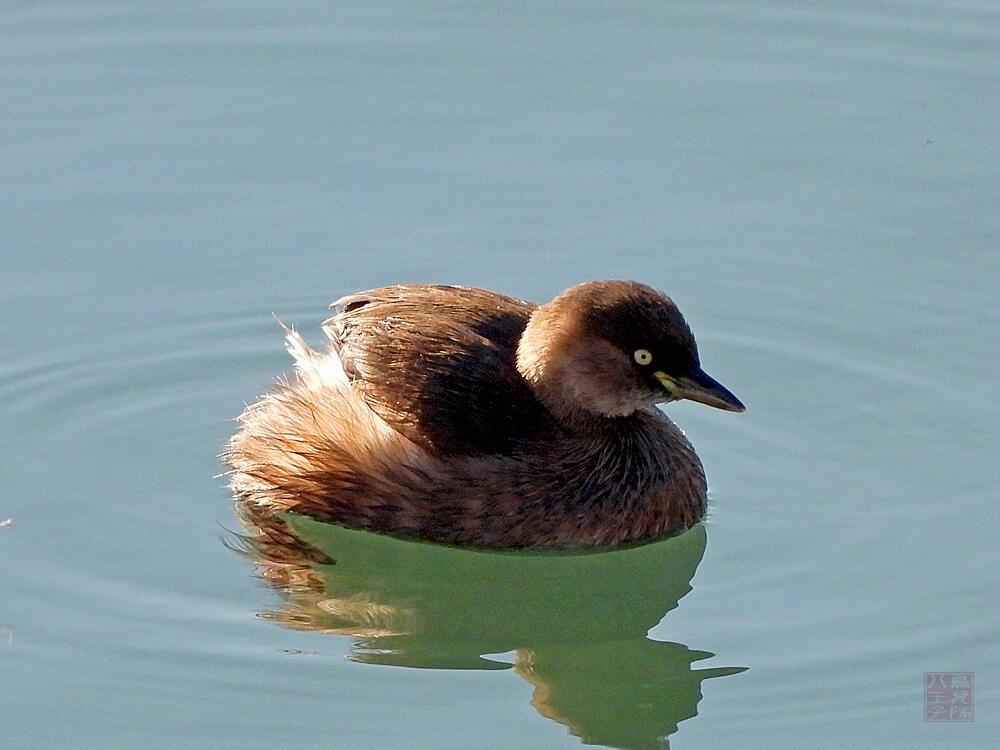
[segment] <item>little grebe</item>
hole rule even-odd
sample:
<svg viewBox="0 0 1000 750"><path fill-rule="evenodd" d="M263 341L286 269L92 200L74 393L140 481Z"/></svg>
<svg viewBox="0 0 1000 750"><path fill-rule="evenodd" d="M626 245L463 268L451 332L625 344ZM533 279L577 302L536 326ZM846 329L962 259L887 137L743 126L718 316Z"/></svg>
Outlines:
<svg viewBox="0 0 1000 750"><path fill-rule="evenodd" d="M238 499L271 509L292 511L356 528L454 544L496 548L610 545L651 539L688 528L705 514L707 488L701 463L683 433L653 404L686 398L726 410L745 411L739 399L701 369L694 337L674 303L659 292L635 282L599 281L575 286L541 306L486 290L438 285L400 285L349 295L332 304L335 314L322 325L332 344L323 355L308 348L297 332L288 331L287 343L297 374L245 409L223 457L232 465L231 486Z"/></svg>

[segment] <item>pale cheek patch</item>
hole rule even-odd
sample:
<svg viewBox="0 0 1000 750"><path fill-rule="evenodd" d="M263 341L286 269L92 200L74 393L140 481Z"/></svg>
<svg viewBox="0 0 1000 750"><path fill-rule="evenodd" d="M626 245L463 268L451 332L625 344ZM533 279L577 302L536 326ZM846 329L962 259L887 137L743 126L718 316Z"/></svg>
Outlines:
<svg viewBox="0 0 1000 750"><path fill-rule="evenodd" d="M662 385L668 394L675 399L679 399L681 398L679 389L674 381L662 371L656 371L653 375Z"/></svg>

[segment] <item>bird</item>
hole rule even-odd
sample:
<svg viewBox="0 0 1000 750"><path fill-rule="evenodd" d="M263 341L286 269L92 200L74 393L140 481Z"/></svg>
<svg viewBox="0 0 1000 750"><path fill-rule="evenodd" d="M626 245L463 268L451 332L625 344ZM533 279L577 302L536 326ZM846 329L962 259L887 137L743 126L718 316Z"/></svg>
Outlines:
<svg viewBox="0 0 1000 750"><path fill-rule="evenodd" d="M237 501L275 512L293 512L340 525L410 539L484 549L531 549L600 548L647 542L684 531L701 520L706 511L707 487L703 466L684 433L655 405L685 399L732 412L746 411L740 399L702 370L695 338L675 303L667 295L639 282L606 280L580 283L541 305L492 291L472 287L418 284L388 286L347 295L331 304L332 315L320 325L330 342L324 352L311 349L296 330L286 327L286 346L294 361L294 373L275 381L271 390L245 408L221 457L230 465L230 486Z"/></svg>

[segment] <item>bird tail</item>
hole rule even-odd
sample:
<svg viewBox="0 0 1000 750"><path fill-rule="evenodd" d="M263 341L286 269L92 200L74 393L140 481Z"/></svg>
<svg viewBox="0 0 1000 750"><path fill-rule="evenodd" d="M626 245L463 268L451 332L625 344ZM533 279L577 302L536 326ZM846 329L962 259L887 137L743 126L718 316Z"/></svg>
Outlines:
<svg viewBox="0 0 1000 750"><path fill-rule="evenodd" d="M287 326L276 316L274 317L285 332L285 347L293 359L293 363L298 377L313 390L326 386L346 386L348 381L339 358L335 352L324 354L311 349L300 334L292 327Z"/></svg>

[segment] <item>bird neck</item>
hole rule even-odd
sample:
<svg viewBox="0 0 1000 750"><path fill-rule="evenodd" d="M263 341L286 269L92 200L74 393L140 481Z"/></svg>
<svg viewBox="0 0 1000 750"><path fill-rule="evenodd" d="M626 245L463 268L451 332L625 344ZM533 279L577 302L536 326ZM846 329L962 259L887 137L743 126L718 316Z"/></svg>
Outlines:
<svg viewBox="0 0 1000 750"><path fill-rule="evenodd" d="M612 354L601 349L611 345L581 333L580 324L553 313L544 306L535 311L524 331L518 345L516 367L542 405L563 425L576 431L598 425L606 420L627 416L644 404L622 403L620 391L611 384L606 384L602 368Z"/></svg>

